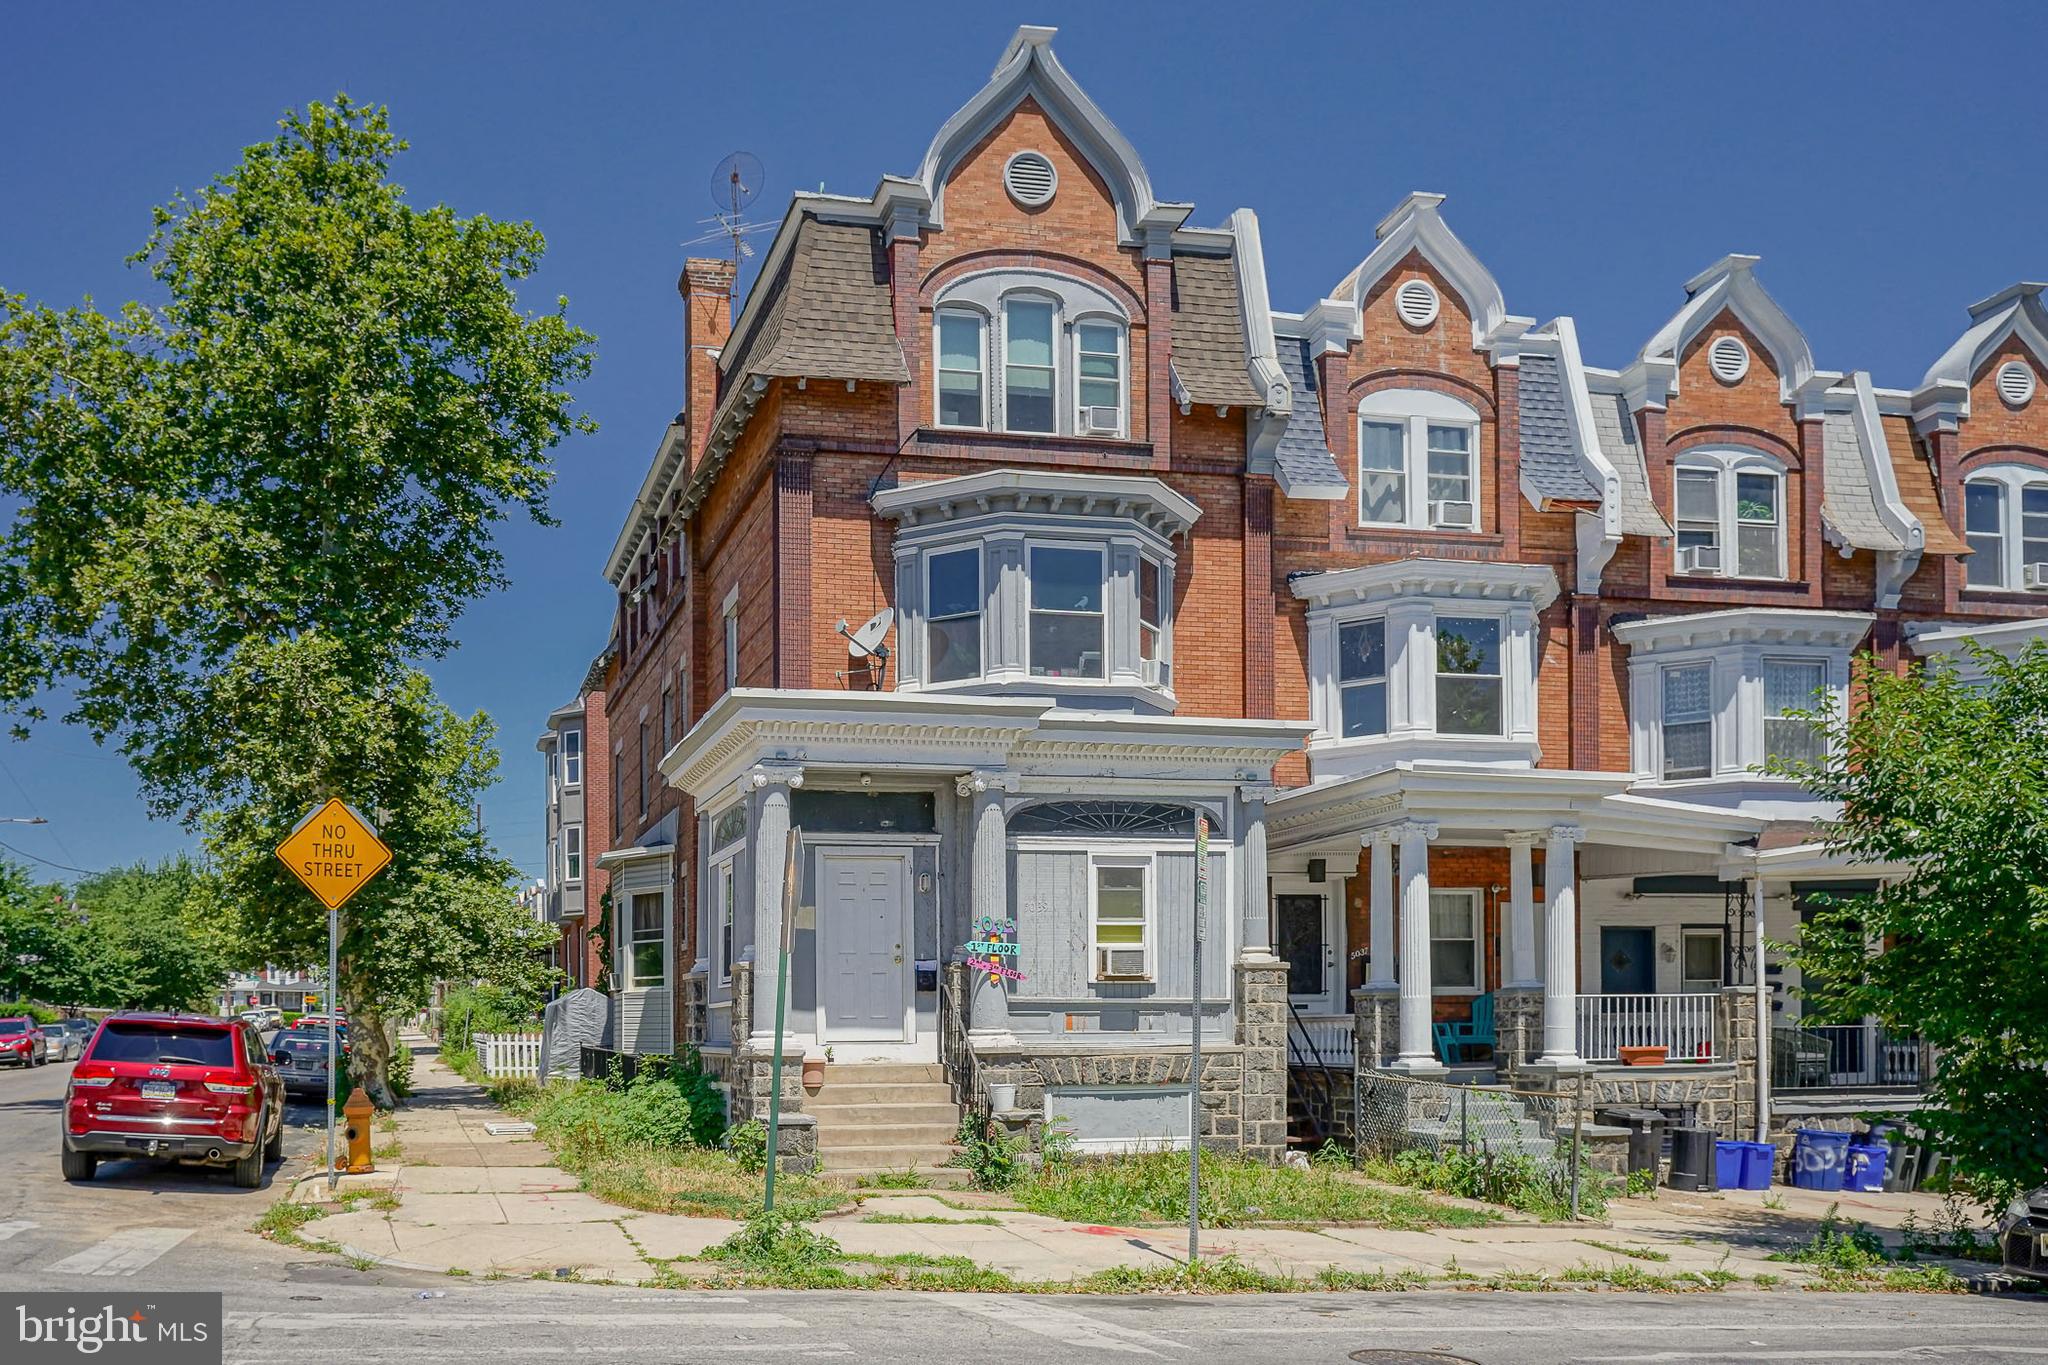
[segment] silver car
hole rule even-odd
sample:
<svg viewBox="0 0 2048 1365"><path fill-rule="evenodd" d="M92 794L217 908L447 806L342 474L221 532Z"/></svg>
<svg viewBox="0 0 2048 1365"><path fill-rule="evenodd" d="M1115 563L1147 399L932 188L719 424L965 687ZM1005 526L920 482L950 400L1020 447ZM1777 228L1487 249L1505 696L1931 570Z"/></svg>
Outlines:
<svg viewBox="0 0 2048 1365"><path fill-rule="evenodd" d="M82 1055L86 1039L90 1036L89 1031L80 1031L70 1026L70 1021L61 1021L54 1024L41 1026L39 1031L45 1039L46 1055L50 1061L57 1062L75 1061Z"/></svg>

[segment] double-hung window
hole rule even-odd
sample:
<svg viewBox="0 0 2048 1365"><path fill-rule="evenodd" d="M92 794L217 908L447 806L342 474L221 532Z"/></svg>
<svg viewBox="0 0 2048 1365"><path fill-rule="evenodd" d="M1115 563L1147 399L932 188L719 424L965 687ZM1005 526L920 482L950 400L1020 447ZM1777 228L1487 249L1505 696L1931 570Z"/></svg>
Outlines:
<svg viewBox="0 0 2048 1365"><path fill-rule="evenodd" d="M1381 618L1343 624L1338 629L1338 672L1340 735L1347 737L1385 735L1388 725L1385 624Z"/></svg>
<svg viewBox="0 0 2048 1365"><path fill-rule="evenodd" d="M561 734L560 745L563 787L573 789L581 786L582 780L583 758L583 732L577 729L565 729Z"/></svg>
<svg viewBox="0 0 2048 1365"><path fill-rule="evenodd" d="M2013 590L2048 591L2048 482L2032 469L2005 467L1974 476L1965 484L1965 534L1972 552L1966 563L1966 582L1969 587Z"/></svg>
<svg viewBox="0 0 2048 1365"><path fill-rule="evenodd" d="M1151 865L1148 859L1097 860L1093 868L1093 903L1094 981L1138 981L1150 979L1150 891Z"/></svg>
<svg viewBox="0 0 2048 1365"><path fill-rule="evenodd" d="M1721 573L1723 568L1718 471L1707 469L1679 469L1675 477L1675 522L1678 572Z"/></svg>
<svg viewBox="0 0 2048 1365"><path fill-rule="evenodd" d="M1821 661L1799 660L1766 660L1764 666L1763 738L1767 757L1796 762L1818 762L1826 753L1826 736L1824 722L1798 712L1817 713L1824 704L1825 666Z"/></svg>
<svg viewBox="0 0 2048 1365"><path fill-rule="evenodd" d="M1470 427L1428 424L1427 473L1428 519L1431 526L1447 528L1468 528L1476 526L1476 500L1474 491L1472 431Z"/></svg>
<svg viewBox="0 0 2048 1365"><path fill-rule="evenodd" d="M974 547L932 554L928 558L926 643L928 655L926 675L931 682L956 681L979 676L982 671L982 631L981 550Z"/></svg>
<svg viewBox="0 0 2048 1365"><path fill-rule="evenodd" d="M941 310L937 316L937 355L938 423L942 426L980 429L986 425L984 358L985 354L984 323L981 314L961 309Z"/></svg>
<svg viewBox="0 0 2048 1365"><path fill-rule="evenodd" d="M1986 480L1972 480L1965 485L1966 538L1972 553L1967 562L1966 579L1968 586L1999 588L2007 586L2005 574L2005 542L2004 525L2005 489L2003 485Z"/></svg>
<svg viewBox="0 0 2048 1365"><path fill-rule="evenodd" d="M1051 302L1030 298L1012 297L1004 303L1004 393L1005 429L1013 432L1052 433L1056 431L1055 307Z"/></svg>
<svg viewBox="0 0 2048 1365"><path fill-rule="evenodd" d="M660 728L660 751L664 756L673 747L674 705L674 695L671 688L665 686L661 695Z"/></svg>
<svg viewBox="0 0 2048 1365"><path fill-rule="evenodd" d="M1121 435L1124 426L1123 373L1123 328L1113 323L1101 321L1082 321L1075 326L1078 405L1075 430L1079 435Z"/></svg>
<svg viewBox="0 0 2048 1365"><path fill-rule="evenodd" d="M583 877L583 831L582 824L566 824L562 830L561 846L562 854L562 876L565 883L580 883Z"/></svg>
<svg viewBox="0 0 2048 1365"><path fill-rule="evenodd" d="M628 957L629 989L658 988L667 985L666 941L662 894L656 893L635 893L630 899L629 953Z"/></svg>
<svg viewBox="0 0 2048 1365"><path fill-rule="evenodd" d="M1436 989L1463 992L1476 992L1481 988L1480 923L1479 892L1475 890L1432 890L1429 899L1431 981Z"/></svg>
<svg viewBox="0 0 2048 1365"><path fill-rule="evenodd" d="M1461 400L1429 390L1381 390L1360 399L1358 438L1358 523L1363 526L1404 526L1414 530L1479 530L1480 481L1476 461L1481 423L1477 410Z"/></svg>
<svg viewBox="0 0 2048 1365"><path fill-rule="evenodd" d="M1677 572L1771 579L1784 578L1784 477L1777 469L1755 467L1763 458L1746 452L1689 452L1690 463L1680 465L1673 474Z"/></svg>
<svg viewBox="0 0 2048 1365"><path fill-rule="evenodd" d="M1171 663L1166 641L1166 608L1170 598L1170 585L1159 562L1145 556L1139 561L1138 584L1139 651L1145 682L1162 687L1171 687Z"/></svg>
<svg viewBox="0 0 2048 1365"><path fill-rule="evenodd" d="M1399 525L1407 522L1406 463L1405 445L1406 427L1404 423L1369 420L1361 423L1359 490L1359 519L1362 524Z"/></svg>
<svg viewBox="0 0 2048 1365"><path fill-rule="evenodd" d="M728 857L716 868L717 969L718 979L721 984L730 984L732 977L732 967L734 960L736 909L736 858Z"/></svg>
<svg viewBox="0 0 2048 1365"><path fill-rule="evenodd" d="M1031 546L1030 551L1029 672L1032 676L1104 679L1104 590L1103 556L1100 550L1057 546Z"/></svg>
<svg viewBox="0 0 2048 1365"><path fill-rule="evenodd" d="M650 782L652 765L650 753L650 727L647 721L643 720L638 723L637 733L639 778L638 783L639 815L644 820L649 813L650 799Z"/></svg>
<svg viewBox="0 0 2048 1365"><path fill-rule="evenodd" d="M1712 670L1709 664L1689 664L1662 669L1661 679L1662 776L1666 781L1712 776Z"/></svg>
<svg viewBox="0 0 2048 1365"><path fill-rule="evenodd" d="M738 592L736 588L729 593L723 609L723 640L724 664L723 669L725 690L730 691L737 687L739 676L739 648L740 638L738 616Z"/></svg>
<svg viewBox="0 0 2048 1365"><path fill-rule="evenodd" d="M1736 530L1737 575L1750 578L1782 578L1782 517L1781 498L1782 480L1775 473L1739 472L1735 475L1733 512Z"/></svg>
<svg viewBox="0 0 2048 1365"><path fill-rule="evenodd" d="M1501 622L1498 618L1439 616L1436 620L1437 671L1437 731L1445 735L1497 736L1503 733L1503 683L1501 659Z"/></svg>

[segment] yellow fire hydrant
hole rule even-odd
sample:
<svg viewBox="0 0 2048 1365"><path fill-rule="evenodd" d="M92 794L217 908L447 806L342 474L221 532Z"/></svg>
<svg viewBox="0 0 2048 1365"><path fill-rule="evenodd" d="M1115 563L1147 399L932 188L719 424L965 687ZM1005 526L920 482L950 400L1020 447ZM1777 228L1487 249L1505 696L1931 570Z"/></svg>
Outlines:
<svg viewBox="0 0 2048 1365"><path fill-rule="evenodd" d="M338 1161L342 1169L347 1174L371 1173L374 1169L371 1151L371 1133L374 1106L361 1086L357 1086L346 1100L342 1112L346 1122L345 1133L346 1142L345 1153Z"/></svg>

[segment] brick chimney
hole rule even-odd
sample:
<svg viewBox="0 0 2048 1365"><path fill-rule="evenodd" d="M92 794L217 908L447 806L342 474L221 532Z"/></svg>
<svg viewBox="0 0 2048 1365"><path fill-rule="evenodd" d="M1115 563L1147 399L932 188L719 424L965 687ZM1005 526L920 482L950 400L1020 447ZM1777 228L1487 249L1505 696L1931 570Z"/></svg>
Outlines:
<svg viewBox="0 0 2048 1365"><path fill-rule="evenodd" d="M717 258L688 258L677 283L685 308L686 381L685 415L689 437L688 458L693 467L701 456L718 403L718 365L713 353L723 347L731 336L731 297L736 268L730 260Z"/></svg>

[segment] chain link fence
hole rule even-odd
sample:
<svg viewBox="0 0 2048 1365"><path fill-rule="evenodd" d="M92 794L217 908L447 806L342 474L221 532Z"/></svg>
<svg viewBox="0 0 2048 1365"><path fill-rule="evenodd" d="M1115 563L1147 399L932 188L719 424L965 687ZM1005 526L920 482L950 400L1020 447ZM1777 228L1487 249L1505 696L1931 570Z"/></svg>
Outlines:
<svg viewBox="0 0 2048 1365"><path fill-rule="evenodd" d="M1416 1079L1362 1068L1353 1074L1352 1128L1360 1161L1381 1161L1418 1175L1447 1192L1523 1207L1533 1202L1549 1204L1578 1218L1584 1162L1582 1077L1571 1090L1539 1091Z"/></svg>

